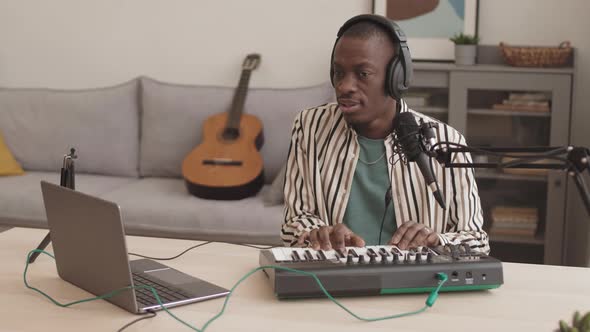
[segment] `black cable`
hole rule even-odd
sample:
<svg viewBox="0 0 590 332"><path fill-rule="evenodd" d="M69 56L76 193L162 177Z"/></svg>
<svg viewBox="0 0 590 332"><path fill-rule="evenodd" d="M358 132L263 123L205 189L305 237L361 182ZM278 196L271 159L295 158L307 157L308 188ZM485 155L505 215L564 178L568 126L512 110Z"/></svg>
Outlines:
<svg viewBox="0 0 590 332"><path fill-rule="evenodd" d="M582 200L589 216L590 216L590 193L589 193L584 179L583 172L580 172L576 167L572 167L574 174L573 178L578 190L580 197ZM588 169L590 173L590 168L586 168Z"/></svg>
<svg viewBox="0 0 590 332"><path fill-rule="evenodd" d="M129 255L131 255L149 259L156 260L172 260L177 258L181 256L187 252L191 250L208 244L212 242L210 241L206 241L208 242L201 243L197 245L191 247L185 250L179 254L175 256L167 258L161 258L146 256L134 253L129 253Z"/></svg>
<svg viewBox="0 0 590 332"><path fill-rule="evenodd" d="M445 141L441 141L431 146L431 151L434 151L436 147L446 145L447 147L452 146L466 149L468 153L469 152L474 152L501 157L522 158L533 158L552 159L562 161L566 159L558 157L553 156L558 155L564 153L564 148L559 148L542 153L538 154L528 154L524 155L520 154L514 154L498 152L489 151L481 148L477 148L456 143L452 142Z"/></svg>
<svg viewBox="0 0 590 332"><path fill-rule="evenodd" d="M158 314L154 311L150 310L147 311L148 316L145 316L134 320L128 323L119 329L117 332L121 332L130 326L142 320L153 318Z"/></svg>
<svg viewBox="0 0 590 332"><path fill-rule="evenodd" d="M524 163L531 163L537 161L550 159L551 160L557 160L565 163L564 168L568 168L566 167L569 166L569 162L566 158L554 157L536 157L524 156L520 156L519 158L512 160L508 162L502 163L499 164L499 167L506 168L517 166Z"/></svg>
<svg viewBox="0 0 590 332"><path fill-rule="evenodd" d="M131 255L149 259L156 260L172 260L177 258L183 255L189 251L196 248L212 243L214 241L208 241L191 247L185 250L179 254L175 256L166 258L152 257L134 253L128 253L128 255ZM278 246L259 246L247 244L239 243L224 242L220 242L220 243L224 243L242 246L253 248L261 250L269 249L277 247Z"/></svg>
<svg viewBox="0 0 590 332"><path fill-rule="evenodd" d="M242 246L253 248L261 250L269 249L277 247L278 246L259 246L247 244L239 243L235 243L225 242L225 243Z"/></svg>
<svg viewBox="0 0 590 332"><path fill-rule="evenodd" d="M381 245L381 240L385 217L387 213L388 207L391 202L392 197L391 190L392 190L390 185L386 191L385 198L385 206L382 218L379 235L378 245Z"/></svg>

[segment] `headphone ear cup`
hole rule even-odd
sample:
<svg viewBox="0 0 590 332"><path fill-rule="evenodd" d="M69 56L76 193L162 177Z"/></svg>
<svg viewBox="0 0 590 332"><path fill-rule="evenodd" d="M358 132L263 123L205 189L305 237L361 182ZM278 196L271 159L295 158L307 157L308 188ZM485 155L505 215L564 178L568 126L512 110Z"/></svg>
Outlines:
<svg viewBox="0 0 590 332"><path fill-rule="evenodd" d="M405 69L398 56L396 56L391 70L392 74L391 81L391 95L395 100L399 101L404 93L408 88L405 84L405 76L406 74Z"/></svg>
<svg viewBox="0 0 590 332"><path fill-rule="evenodd" d="M397 79L396 75L399 67L401 67L398 55L393 57L388 65L386 73L387 75L385 81L385 85L386 93L390 96L396 100L398 100L397 85Z"/></svg>

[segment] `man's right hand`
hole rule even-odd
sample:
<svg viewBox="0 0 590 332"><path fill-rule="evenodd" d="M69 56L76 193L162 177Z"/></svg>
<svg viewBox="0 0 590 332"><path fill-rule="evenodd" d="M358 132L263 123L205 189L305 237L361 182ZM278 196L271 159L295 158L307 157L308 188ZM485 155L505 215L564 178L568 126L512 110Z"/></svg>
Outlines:
<svg viewBox="0 0 590 332"><path fill-rule="evenodd" d="M350 246L361 247L365 246L365 241L359 236L351 231L348 227L343 224L339 224L335 226L323 226L318 229L315 229L310 232L303 233L299 238L297 242L298 246L303 246L307 239L310 243L312 249L317 250L321 249L324 250L329 250L333 249L337 250L344 249L345 246Z"/></svg>

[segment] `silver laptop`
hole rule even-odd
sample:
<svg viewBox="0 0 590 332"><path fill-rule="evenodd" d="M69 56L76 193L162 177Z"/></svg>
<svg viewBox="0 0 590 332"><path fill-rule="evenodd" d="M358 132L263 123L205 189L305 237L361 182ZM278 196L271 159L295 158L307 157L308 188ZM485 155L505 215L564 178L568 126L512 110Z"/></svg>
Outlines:
<svg viewBox="0 0 590 332"><path fill-rule="evenodd" d="M117 204L86 194L50 183L41 180L41 186L58 273L62 279L98 296L129 286L148 285L156 289L165 307L171 307L221 297L229 294L228 290L186 274L152 260L144 259L129 261L120 209ZM106 300L133 313L140 313L161 308L149 289L126 290Z"/></svg>

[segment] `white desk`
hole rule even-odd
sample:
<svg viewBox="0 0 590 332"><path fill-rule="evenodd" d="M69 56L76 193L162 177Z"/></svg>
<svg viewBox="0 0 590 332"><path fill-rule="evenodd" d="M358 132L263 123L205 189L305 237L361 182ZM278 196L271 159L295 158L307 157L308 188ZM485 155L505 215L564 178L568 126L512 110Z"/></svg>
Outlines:
<svg viewBox="0 0 590 332"><path fill-rule="evenodd" d="M358 321L327 299L279 301L273 295L268 281L261 271L240 285L231 299L225 314L211 325L205 331L389 331L553 331L560 319L570 319L575 310L590 311L590 268L580 268L504 263L505 284L498 289L480 292L442 293L433 307L418 315L371 323ZM0 234L0 256L2 264L0 271L0 331L115 331L130 321L138 317L104 301L85 303L68 308L57 307L42 296L24 287L22 278L27 253L36 247L48 231L42 230L15 228ZM250 248L219 243L213 243L194 250L175 260L164 263L229 289L239 278L258 265L258 250ZM427 294L412 294L341 299L344 304L359 315L373 317L416 310L424 305ZM48 293L62 303L92 296L58 277L53 259L42 254L29 268L28 277L31 284ZM166 257L172 256L193 245L195 241L137 237L127 237L128 251L151 256ZM198 328L219 311L224 300L216 299L171 309L174 313ZM124 331L191 331L160 311L157 317L137 323Z"/></svg>

